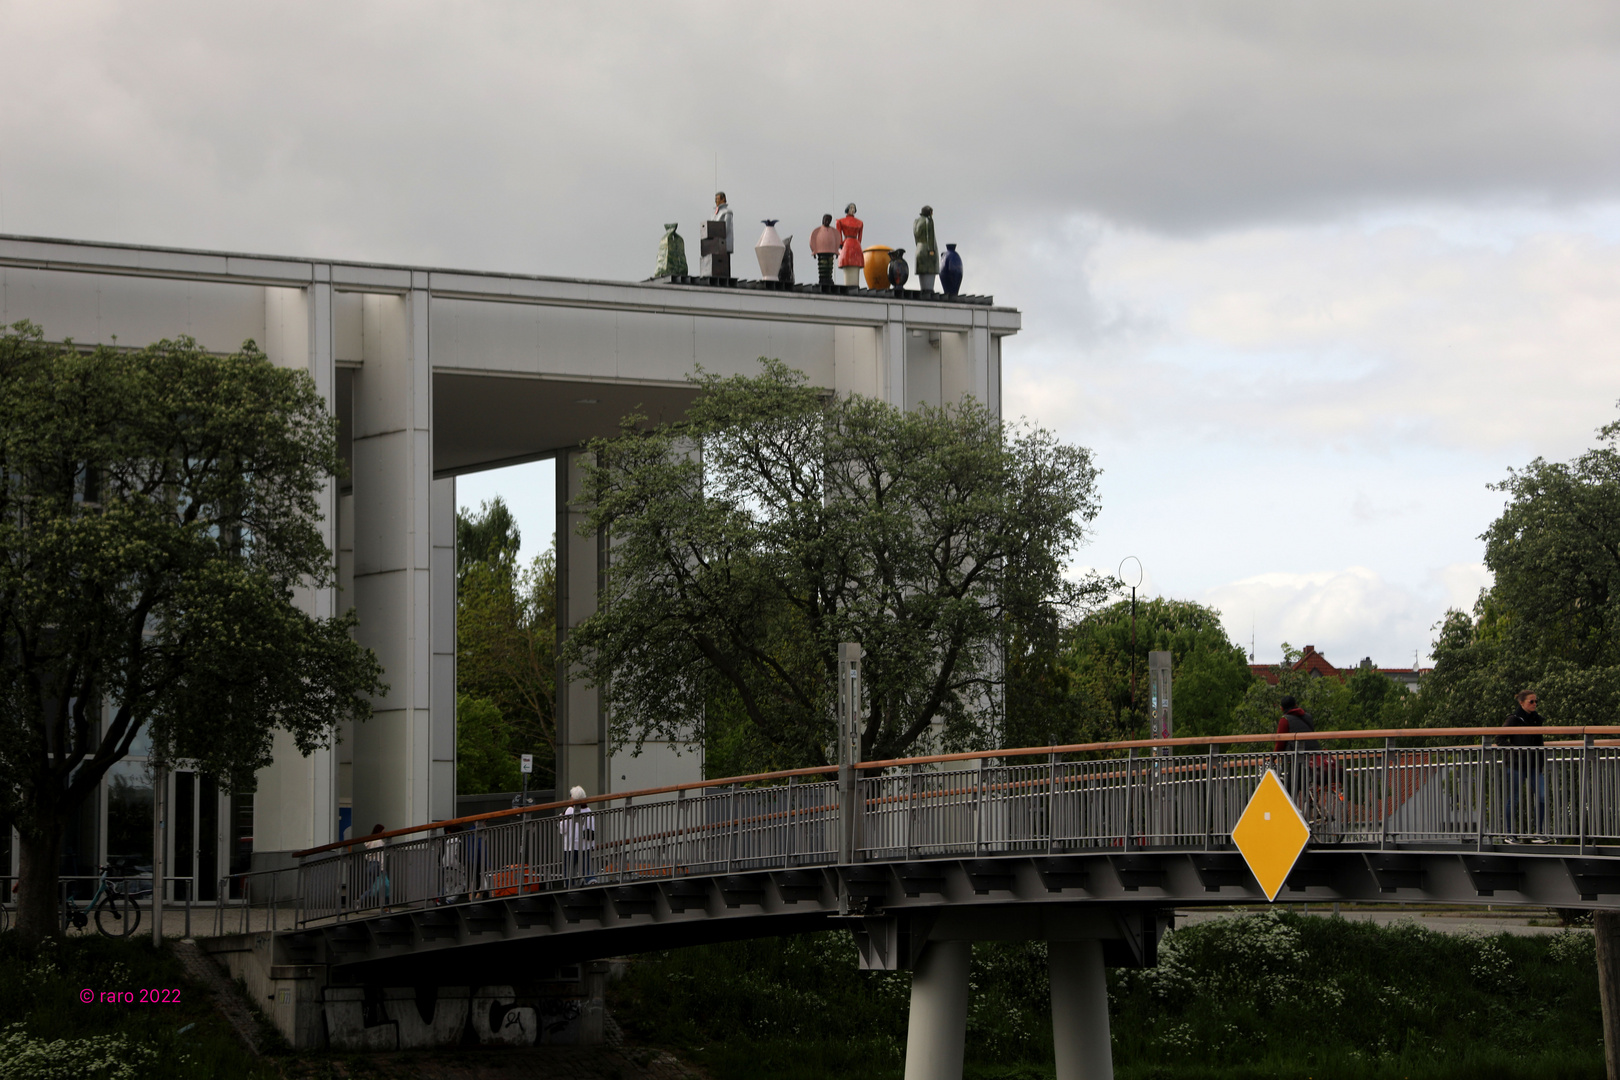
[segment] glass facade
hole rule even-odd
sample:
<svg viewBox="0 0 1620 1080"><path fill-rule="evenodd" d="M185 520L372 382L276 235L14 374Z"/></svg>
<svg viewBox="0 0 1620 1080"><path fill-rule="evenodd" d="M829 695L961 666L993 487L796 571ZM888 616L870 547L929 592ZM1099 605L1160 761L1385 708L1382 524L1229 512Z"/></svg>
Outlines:
<svg viewBox="0 0 1620 1080"><path fill-rule="evenodd" d="M150 874L153 863L153 790L149 767L144 760L126 759L116 763L109 769L104 785L107 801L105 854L108 861L120 861L131 864L140 872Z"/></svg>

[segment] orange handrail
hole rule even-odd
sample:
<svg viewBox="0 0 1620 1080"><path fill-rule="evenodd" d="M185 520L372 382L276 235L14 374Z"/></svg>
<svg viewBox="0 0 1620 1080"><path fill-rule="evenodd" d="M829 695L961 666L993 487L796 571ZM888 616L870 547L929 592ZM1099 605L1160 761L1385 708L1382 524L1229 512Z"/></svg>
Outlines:
<svg viewBox="0 0 1620 1080"><path fill-rule="evenodd" d="M1494 726L1488 727L1377 729L1354 731L1255 734L1145 739L988 750L860 762L855 765L856 770L866 771L897 767L1006 758L1165 747L1208 746L1237 746L1256 743L1295 742L1303 740L1338 741L1384 738L1461 738L1524 734L1620 737L1620 726L1565 726L1519 727ZM448 819L333 842L292 853L296 859L338 849L349 849L366 842L431 831L448 826L494 820L550 810L765 781L834 774L839 766L828 765L738 776L564 800Z"/></svg>

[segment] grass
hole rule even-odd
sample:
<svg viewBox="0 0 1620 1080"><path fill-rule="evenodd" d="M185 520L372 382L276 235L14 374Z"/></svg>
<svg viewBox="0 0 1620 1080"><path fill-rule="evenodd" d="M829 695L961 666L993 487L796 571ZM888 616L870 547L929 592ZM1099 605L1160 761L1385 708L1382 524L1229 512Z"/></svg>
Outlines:
<svg viewBox="0 0 1620 1080"><path fill-rule="evenodd" d="M1437 933L1408 923L1389 926L1273 911L1201 923L1168 936L1157 968L1109 972L1115 1074L1123 1080L1294 1078L1301 1080L1459 1080L1476 1078L1596 1080L1604 1075L1599 1002L1591 935L1580 930L1542 937ZM861 973L848 935L837 932L674 951L645 956L613 990L614 1016L639 1040L682 1048L721 1080L822 1080L896 1080L902 1075L909 979L906 973ZM1044 943L975 946L965 1074L971 1080L1029 1080L1052 1076L1050 1015Z"/></svg>
<svg viewBox="0 0 1620 1080"><path fill-rule="evenodd" d="M148 937L119 942L92 934L44 944L37 952L23 948L14 932L0 934L0 1059L0 1080L146 1080L150 1077L180 1080L269 1080L280 1075L277 1068L245 1051L227 1024L213 1010L206 991L187 980L173 954L153 948ZM81 991L130 991L139 999L142 988L180 990L179 1004L82 1003Z"/></svg>

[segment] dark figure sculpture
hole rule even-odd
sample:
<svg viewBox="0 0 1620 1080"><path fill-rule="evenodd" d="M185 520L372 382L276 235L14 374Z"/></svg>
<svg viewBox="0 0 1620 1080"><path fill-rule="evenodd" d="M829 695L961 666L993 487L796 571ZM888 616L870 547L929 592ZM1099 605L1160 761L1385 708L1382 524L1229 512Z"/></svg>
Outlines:
<svg viewBox="0 0 1620 1080"><path fill-rule="evenodd" d="M793 256L791 245L793 237L789 235L783 240L784 248L781 265L777 275L778 282L786 287L792 287L795 283Z"/></svg>
<svg viewBox="0 0 1620 1080"><path fill-rule="evenodd" d="M890 287L897 292L903 289L909 277L909 268L904 258L905 249L893 249L889 254L888 275Z"/></svg>
<svg viewBox="0 0 1620 1080"><path fill-rule="evenodd" d="M809 242L810 250L817 260L818 284L825 286L832 284L833 261L839 250L840 245L838 231L832 227L832 214L823 214L821 225L812 231Z"/></svg>

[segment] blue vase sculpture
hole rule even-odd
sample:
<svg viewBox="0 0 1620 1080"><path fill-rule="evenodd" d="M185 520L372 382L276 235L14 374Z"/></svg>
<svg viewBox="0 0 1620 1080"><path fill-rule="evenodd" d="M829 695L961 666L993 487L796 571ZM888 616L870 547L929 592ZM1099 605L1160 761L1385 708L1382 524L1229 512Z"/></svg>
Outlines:
<svg viewBox="0 0 1620 1080"><path fill-rule="evenodd" d="M956 251L956 243L947 243L947 252L942 262L940 273L940 279L946 296L954 296L958 295L962 279L962 261L960 256Z"/></svg>
<svg viewBox="0 0 1620 1080"><path fill-rule="evenodd" d="M898 291L903 289L909 277L909 267L904 259L904 249L896 249L890 252L887 272L891 289Z"/></svg>

